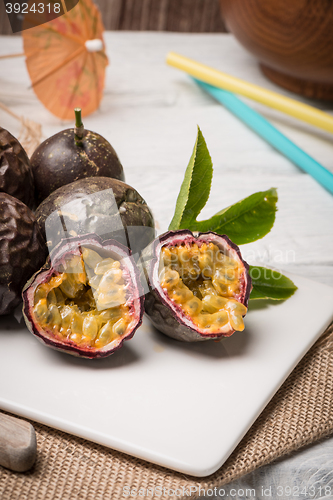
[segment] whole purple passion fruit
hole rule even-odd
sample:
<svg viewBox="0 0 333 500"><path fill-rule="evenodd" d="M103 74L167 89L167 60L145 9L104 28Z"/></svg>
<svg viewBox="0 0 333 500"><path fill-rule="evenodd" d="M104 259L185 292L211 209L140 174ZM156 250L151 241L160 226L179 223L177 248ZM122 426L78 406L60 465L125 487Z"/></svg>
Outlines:
<svg viewBox="0 0 333 500"><path fill-rule="evenodd" d="M142 321L144 296L137 267L127 248L112 240L102 242L95 234L63 241L54 249L45 265L31 279L24 288L23 295L24 306L23 311L28 330L47 345L73 355L89 358L106 357L121 347L124 341L131 339Z"/></svg>
<svg viewBox="0 0 333 500"><path fill-rule="evenodd" d="M86 177L110 177L125 181L123 168L115 151L109 142L103 137L97 133L84 129L81 120L81 110L76 110L76 127L64 130L47 139L36 149L31 158L31 164L35 183L37 203L39 203L60 187Z"/></svg>
<svg viewBox="0 0 333 500"><path fill-rule="evenodd" d="M62 238L93 233L98 235L105 239L115 239L124 245L130 248L133 254L138 253L150 243L155 238L155 228L153 215L144 200L135 189L123 182L115 179L100 177L82 179L59 188L40 204L36 212L36 217L39 225L47 240L49 248L53 248Z"/></svg>
<svg viewBox="0 0 333 500"><path fill-rule="evenodd" d="M190 230L169 231L158 238L144 250L142 262L150 290L145 299L145 311L156 328L170 337L183 341L201 341L211 339L218 339L232 335L237 330L241 332L244 328L243 318L247 311L247 305L251 287L251 279L248 272L249 266L242 258L238 247L226 236L222 236L212 232L193 234Z"/></svg>
<svg viewBox="0 0 333 500"><path fill-rule="evenodd" d="M0 315L10 314L21 301L21 293L24 286L31 277L43 264L47 256L47 247L36 220L33 213L24 203L5 193L0 193Z"/></svg>
<svg viewBox="0 0 333 500"><path fill-rule="evenodd" d="M0 127L0 191L8 194L20 200L24 203L32 210L35 205L33 176L29 159L24 149L18 140L4 128Z"/></svg>

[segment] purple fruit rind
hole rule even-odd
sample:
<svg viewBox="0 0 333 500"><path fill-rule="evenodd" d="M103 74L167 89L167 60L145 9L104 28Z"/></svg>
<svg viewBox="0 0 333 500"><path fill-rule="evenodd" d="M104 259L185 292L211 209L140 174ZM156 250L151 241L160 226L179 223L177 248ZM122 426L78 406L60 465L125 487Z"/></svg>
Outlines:
<svg viewBox="0 0 333 500"><path fill-rule="evenodd" d="M170 337L183 341L202 341L210 338L215 339L232 335L235 330L231 330L221 333L207 333L195 326L191 320L187 319L180 306L168 299L159 284L158 269L160 254L162 247L169 243L173 245L183 244L187 241L212 242L225 249L229 252L235 252L237 256L244 266L245 271L244 276L245 285L235 299L247 306L249 296L251 289L251 279L249 273L249 266L242 257L238 246L231 241L226 235L219 235L213 232L201 233L195 235L189 230L170 231L163 234L154 240L144 251L142 255L142 261L146 279L149 287L149 292L146 296L145 305L145 311L156 328Z"/></svg>
<svg viewBox="0 0 333 500"><path fill-rule="evenodd" d="M26 152L20 142L8 131L0 126L0 191L8 194L21 201L28 206L31 210L35 207L34 188L34 182L31 164Z"/></svg>
<svg viewBox="0 0 333 500"><path fill-rule="evenodd" d="M11 314L20 303L22 290L27 281L40 267L45 261L47 254L47 248L43 237L40 231L35 217L32 211L21 201L6 193L0 192L0 308L0 315Z"/></svg>
<svg viewBox="0 0 333 500"><path fill-rule="evenodd" d="M75 140L75 130L72 128L61 131L50 137L40 144L34 152L31 158L31 166L36 189L36 196L39 203L60 187L87 177L106 177L113 178L125 181L124 171L116 152L109 142L99 134L85 129L79 146Z"/></svg>
<svg viewBox="0 0 333 500"><path fill-rule="evenodd" d="M131 339L136 331L142 323L144 307L144 293L138 269L134 262L129 249L114 240L108 240L104 241L98 236L94 234L89 234L82 236L63 240L55 247L42 268L33 275L24 288L22 293L23 301L23 313L26 324L30 332L46 345L60 351L81 357L90 358L88 359L106 357L122 347L124 341ZM91 247L96 250L103 250L110 254L115 254L123 260L127 259L127 266L122 266L126 276L130 275L131 290L130 303L129 305L134 314L131 330L126 336L118 340L112 342L112 348L109 344L101 349L87 346L77 346L74 342L57 339L50 333L37 326L31 312L34 306L34 294L38 285L47 281L54 273L54 267L61 261L63 257L69 253L73 254L80 254L79 247L81 245Z"/></svg>
<svg viewBox="0 0 333 500"><path fill-rule="evenodd" d="M92 233L102 235L106 239L113 238L131 247L133 254L141 252L155 237L155 226L153 214L144 200L138 192L128 184L118 180L105 177L91 177L79 180L61 187L49 195L39 206L36 211L36 218L43 235L48 241L49 248L53 248L58 242L57 235L52 233L53 224L57 225L57 221L59 217L58 211L62 211L63 207L74 203L75 208L72 214L67 212L62 214L64 226L69 227L78 235ZM89 200L89 213L86 209L85 200ZM136 228L135 237L131 235Z"/></svg>

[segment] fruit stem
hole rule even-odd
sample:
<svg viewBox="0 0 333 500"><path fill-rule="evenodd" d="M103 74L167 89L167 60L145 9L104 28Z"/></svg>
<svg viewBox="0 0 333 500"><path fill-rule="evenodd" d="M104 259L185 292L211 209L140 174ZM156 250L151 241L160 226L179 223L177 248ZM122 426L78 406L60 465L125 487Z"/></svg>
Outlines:
<svg viewBox="0 0 333 500"><path fill-rule="evenodd" d="M82 122L81 113L81 108L76 108L74 109L75 115L75 121L74 136L76 145L81 146L82 146L82 142L84 131L84 126Z"/></svg>

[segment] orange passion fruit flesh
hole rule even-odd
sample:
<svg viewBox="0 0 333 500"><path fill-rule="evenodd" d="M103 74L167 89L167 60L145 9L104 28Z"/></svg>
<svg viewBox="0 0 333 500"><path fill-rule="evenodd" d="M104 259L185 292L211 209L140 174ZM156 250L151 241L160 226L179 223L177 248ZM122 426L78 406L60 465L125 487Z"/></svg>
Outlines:
<svg viewBox="0 0 333 500"><path fill-rule="evenodd" d="M244 329L243 317L247 311L247 307L237 299L242 295L241 284L244 280L244 265L241 260L237 260L223 253L218 246L211 242L198 245L194 243L185 245L167 246L162 247L159 265L159 279L161 287L167 296L193 324L205 333L209 333L240 331Z"/></svg>
<svg viewBox="0 0 333 500"><path fill-rule="evenodd" d="M57 339L63 342L73 343L79 346L86 346L101 349L114 340L125 337L131 325L132 317L130 305L126 304L126 284L122 267L120 261L110 257L104 258L97 252L91 249L82 247L79 255L67 255L48 281L37 286L34 295L34 305L33 312L34 320Z"/></svg>

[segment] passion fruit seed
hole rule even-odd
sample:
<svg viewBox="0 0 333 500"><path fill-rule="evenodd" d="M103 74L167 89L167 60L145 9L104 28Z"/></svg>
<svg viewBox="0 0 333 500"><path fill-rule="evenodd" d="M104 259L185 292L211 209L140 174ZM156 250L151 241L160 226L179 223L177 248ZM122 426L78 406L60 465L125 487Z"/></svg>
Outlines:
<svg viewBox="0 0 333 500"><path fill-rule="evenodd" d="M145 312L155 327L169 337L186 342L195 342L232 336L235 330L244 330L243 316L247 313L247 305L251 289L251 281L248 264L243 260L239 248L225 235L209 232L193 234L190 230L183 229L164 233L157 238L143 251L140 263L150 291L145 296Z"/></svg>
<svg viewBox="0 0 333 500"><path fill-rule="evenodd" d="M110 257L104 258L95 251L82 246L82 254L66 257L57 271L48 281L39 285L34 292L34 305L33 312L34 320L44 328L51 330L54 336L58 339L70 341L78 345L102 348L115 339L126 335L128 326L131 321L130 309L126 304L126 289L121 262Z"/></svg>
<svg viewBox="0 0 333 500"><path fill-rule="evenodd" d="M159 279L162 288L169 298L176 303L193 322L198 327L208 332L215 332L229 323L233 330L243 331L244 327L243 317L247 311L247 307L233 298L239 291L239 279L244 270L240 262L222 253L218 246L211 242L200 245L193 243L189 246L182 245L178 246L164 246L161 251Z"/></svg>

